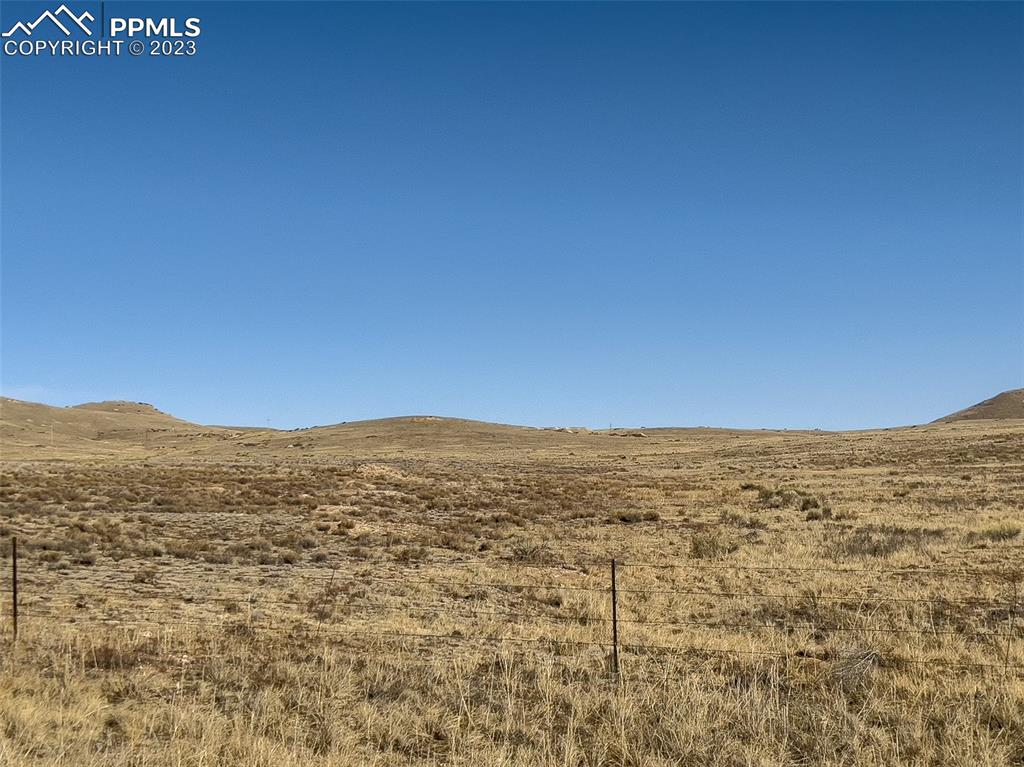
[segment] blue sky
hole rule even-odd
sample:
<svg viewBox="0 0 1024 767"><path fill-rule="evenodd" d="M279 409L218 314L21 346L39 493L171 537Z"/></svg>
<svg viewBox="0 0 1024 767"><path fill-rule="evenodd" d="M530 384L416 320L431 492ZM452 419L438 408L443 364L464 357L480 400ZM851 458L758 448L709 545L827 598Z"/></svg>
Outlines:
<svg viewBox="0 0 1024 767"><path fill-rule="evenodd" d="M419 4L106 2L106 15L201 16L200 54L191 58L11 58L0 62L2 193L2 382L5 395L62 404L117 398L147 401L192 421L289 427L412 413L430 413L536 425L692 425L852 428L923 422L1024 382L1024 7L1020 4ZM5 1L0 9L4 29L50 6Z"/></svg>

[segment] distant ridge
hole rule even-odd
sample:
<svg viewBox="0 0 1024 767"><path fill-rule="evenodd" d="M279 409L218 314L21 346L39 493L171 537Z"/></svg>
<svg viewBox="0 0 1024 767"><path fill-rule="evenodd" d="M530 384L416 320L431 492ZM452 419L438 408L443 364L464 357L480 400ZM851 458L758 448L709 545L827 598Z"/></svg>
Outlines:
<svg viewBox="0 0 1024 767"><path fill-rule="evenodd" d="M84 403L73 406L74 409L118 413L130 413L142 415L156 415L173 417L148 403L119 400L109 400L105 401Z"/></svg>
<svg viewBox="0 0 1024 767"><path fill-rule="evenodd" d="M132 459L200 457L223 460L245 460L259 456L291 461L330 456L401 458L412 456L473 456L484 450L489 455L522 455L524 450L539 453L576 447L609 451L617 455L637 449L639 445L704 439L714 435L773 438L787 431L695 428L662 428L591 430L583 428L538 428L445 417L419 415L348 422L285 431L266 427L209 426L181 420L147 403L117 400L85 403L65 408L0 397L0 460L71 459ZM1019 420L1024 426L1024 389L1009 391L935 422ZM795 436L813 433L792 431ZM827 433L815 431L815 439Z"/></svg>
<svg viewBox="0 0 1024 767"><path fill-rule="evenodd" d="M995 420L1024 419L1024 389L1012 389L964 409L953 413L936 420L934 423L948 423L967 420Z"/></svg>

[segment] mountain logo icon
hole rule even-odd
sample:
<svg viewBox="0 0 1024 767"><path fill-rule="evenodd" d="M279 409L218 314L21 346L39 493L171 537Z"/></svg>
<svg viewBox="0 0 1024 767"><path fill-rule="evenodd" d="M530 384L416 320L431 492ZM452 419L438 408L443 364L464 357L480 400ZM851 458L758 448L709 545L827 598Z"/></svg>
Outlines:
<svg viewBox="0 0 1024 767"><path fill-rule="evenodd" d="M92 36L92 31L84 22L92 22L96 19L88 11L76 16L66 5L62 4L54 11L46 11L33 21L29 23L20 21L16 23L7 31L0 35L5 38L14 36L19 31L27 36L32 36L37 27L45 20L49 20L67 36L72 35L72 29L75 25L87 35Z"/></svg>

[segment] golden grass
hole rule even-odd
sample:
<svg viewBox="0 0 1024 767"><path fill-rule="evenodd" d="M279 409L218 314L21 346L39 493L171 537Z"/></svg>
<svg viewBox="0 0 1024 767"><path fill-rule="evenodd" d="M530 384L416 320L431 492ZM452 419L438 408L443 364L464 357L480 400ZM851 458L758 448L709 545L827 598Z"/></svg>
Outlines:
<svg viewBox="0 0 1024 767"><path fill-rule="evenodd" d="M1024 423L980 423L846 434L652 430L641 438L530 432L519 445L513 432L444 439L433 449L423 432L407 444L391 431L384 443L336 434L297 453L274 436L243 459L214 450L129 461L82 458L80 445L61 460L6 461L0 485L0 536L19 536L21 601L20 642L11 647L6 603L0 696L0 765L644 765L1024 765L1024 668L1024 557ZM618 559L621 676L609 674L609 560Z"/></svg>

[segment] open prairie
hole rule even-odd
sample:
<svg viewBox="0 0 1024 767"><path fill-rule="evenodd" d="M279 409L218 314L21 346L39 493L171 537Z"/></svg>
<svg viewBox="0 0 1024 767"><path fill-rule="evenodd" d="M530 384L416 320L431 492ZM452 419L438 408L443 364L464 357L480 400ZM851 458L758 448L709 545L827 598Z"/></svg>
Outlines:
<svg viewBox="0 0 1024 767"><path fill-rule="evenodd" d="M1024 420L971 420L892 430L837 433L699 429L539 430L436 418L393 419L287 432L196 426L143 406L112 402L65 410L4 399L2 416L0 763L12 765L617 765L1020 765L1024 757ZM18 638L12 641L11 536L18 548ZM614 630L611 560L616 560Z"/></svg>

